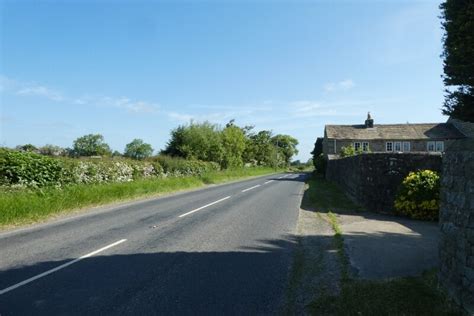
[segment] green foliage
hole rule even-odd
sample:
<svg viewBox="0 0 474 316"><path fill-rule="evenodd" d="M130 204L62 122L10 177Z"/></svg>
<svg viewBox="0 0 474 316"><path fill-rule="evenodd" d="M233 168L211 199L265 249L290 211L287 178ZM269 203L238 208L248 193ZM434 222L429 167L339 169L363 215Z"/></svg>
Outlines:
<svg viewBox="0 0 474 316"><path fill-rule="evenodd" d="M171 131L171 138L162 154L194 160L212 161L220 164L223 157L223 149L219 130L217 126L208 122L200 123L191 122L189 125L183 125Z"/></svg>
<svg viewBox="0 0 474 316"><path fill-rule="evenodd" d="M175 157L181 157L190 160L196 160L209 161L217 163L223 168L240 168L244 163L247 165L281 167L289 164L293 155L297 154L296 146L298 142L297 140L288 135L280 135L272 136L272 131L261 131L255 134L251 132L253 127L247 126L242 128L235 125L232 119L223 130L210 122L196 123L192 122L187 125L180 126L171 132L171 138L167 145L166 149L162 151L163 154Z"/></svg>
<svg viewBox="0 0 474 316"><path fill-rule="evenodd" d="M436 172L429 170L421 170L423 171L412 172L405 178L401 185L395 201L395 209L401 214L403 214L415 219L437 220L439 215L439 200L440 178Z"/></svg>
<svg viewBox="0 0 474 316"><path fill-rule="evenodd" d="M297 151L296 147L298 144L298 140L297 140L289 135L285 135L280 134L273 136L271 140L273 144L277 149L280 154L282 154L283 159L286 166L289 166L290 164L291 159L293 156L298 154L298 149Z"/></svg>
<svg viewBox="0 0 474 316"><path fill-rule="evenodd" d="M212 162L207 162L195 160L188 160L183 158L160 155L161 156L154 157L153 161L160 164L163 168L164 173L168 176L182 176L201 175L206 172L219 171L220 167L218 163Z"/></svg>
<svg viewBox="0 0 474 316"><path fill-rule="evenodd" d="M59 185L62 179L63 171L60 161L34 153L26 151L25 152L21 152L0 148L0 185L9 186L32 187L41 187L51 185Z"/></svg>
<svg viewBox="0 0 474 316"><path fill-rule="evenodd" d="M44 146L39 148L38 150L40 154L44 155L53 156L62 156L66 154L67 153L66 150L58 146L48 144Z"/></svg>
<svg viewBox="0 0 474 316"><path fill-rule="evenodd" d="M445 102L443 112L443 114L466 121L474 122L474 62L474 35L474 2L467 0L448 0L440 5L443 20L442 25L446 32L444 38L444 51L442 56L444 59L444 81L445 85L455 87L455 91L446 90Z"/></svg>
<svg viewBox="0 0 474 316"><path fill-rule="evenodd" d="M0 226L29 223L44 219L51 215L69 210L123 200L127 200L147 196L155 196L159 194L197 187L210 183L219 183L251 176L257 176L271 173L275 170L268 168L240 168L242 169L219 171L211 171L198 176L180 177L165 177L140 179L129 182L80 184L66 186L60 189L49 187L37 190L2 191L0 195ZM78 160L69 159L68 161L77 162Z"/></svg>
<svg viewBox="0 0 474 316"><path fill-rule="evenodd" d="M143 142L143 140L139 139L134 139L133 141L126 145L124 152L124 156L127 157L135 159L144 159L150 157L153 153L153 149L151 145Z"/></svg>
<svg viewBox="0 0 474 316"><path fill-rule="evenodd" d="M20 145L16 146L16 150L30 152L36 152L39 150L34 145L30 144L26 144L24 145Z"/></svg>
<svg viewBox="0 0 474 316"><path fill-rule="evenodd" d="M232 125L228 125L222 132L222 144L224 153L222 163L223 168L238 168L243 166L243 161L242 156L245 149L246 144L246 140L245 136L244 131L236 126Z"/></svg>
<svg viewBox="0 0 474 316"><path fill-rule="evenodd" d="M109 146L104 141L104 137L99 134L89 134L84 136L83 136L76 139L73 144L73 149L74 155L87 157L88 156L106 156L111 155L111 151Z"/></svg>
<svg viewBox="0 0 474 316"><path fill-rule="evenodd" d="M325 174L327 165L327 161L322 153L320 155L313 160L313 163L316 173L323 175Z"/></svg>

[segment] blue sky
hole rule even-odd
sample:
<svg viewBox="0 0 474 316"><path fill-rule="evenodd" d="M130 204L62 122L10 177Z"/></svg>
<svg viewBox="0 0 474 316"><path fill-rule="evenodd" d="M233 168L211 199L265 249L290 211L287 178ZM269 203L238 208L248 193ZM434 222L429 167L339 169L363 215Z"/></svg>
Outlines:
<svg viewBox="0 0 474 316"><path fill-rule="evenodd" d="M0 3L0 145L12 147L20 144L31 143L35 145L54 144L70 148L74 139L87 133L101 133L112 148L121 151L133 138L141 138L158 150L164 148L172 128L190 121L209 121L223 125L233 118L238 125L255 125L256 130L270 129L276 134L290 134L300 141L298 159L308 160L316 137L322 136L325 124L362 124L369 110L377 123L438 122L447 120L440 112L443 100L442 67L442 34L438 1L212 1L4 1Z"/></svg>

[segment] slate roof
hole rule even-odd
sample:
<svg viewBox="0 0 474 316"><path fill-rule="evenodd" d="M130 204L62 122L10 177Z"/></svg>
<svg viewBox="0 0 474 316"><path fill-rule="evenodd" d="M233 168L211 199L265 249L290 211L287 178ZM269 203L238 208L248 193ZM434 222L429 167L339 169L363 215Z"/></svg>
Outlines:
<svg viewBox="0 0 474 316"><path fill-rule="evenodd" d="M325 134L327 138L334 139L363 140L375 140L379 139L390 140L411 140L434 139L455 139L466 137L451 124L447 123L434 123L412 124L406 123L408 124L377 124L372 128L366 128L365 125L325 125Z"/></svg>

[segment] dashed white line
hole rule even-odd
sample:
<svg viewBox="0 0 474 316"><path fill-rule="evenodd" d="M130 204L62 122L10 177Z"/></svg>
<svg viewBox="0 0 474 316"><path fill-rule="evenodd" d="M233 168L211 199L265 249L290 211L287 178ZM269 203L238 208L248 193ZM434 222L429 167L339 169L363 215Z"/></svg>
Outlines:
<svg viewBox="0 0 474 316"><path fill-rule="evenodd" d="M263 184L267 184L273 182L275 180L270 180L268 181L267 181Z"/></svg>
<svg viewBox="0 0 474 316"><path fill-rule="evenodd" d="M249 188L243 190L240 192L246 192L253 189L257 188L258 187L262 185L259 184L254 186L253 186Z"/></svg>
<svg viewBox="0 0 474 316"><path fill-rule="evenodd" d="M186 213L179 215L180 218L186 216L203 209L205 208L213 205L228 199L232 196L228 196L223 198L208 204L198 208Z"/></svg>
<svg viewBox="0 0 474 316"><path fill-rule="evenodd" d="M13 285L2 290L0 290L0 296L15 289L41 278L67 267L82 260L95 255L108 249L118 245L126 241L126 239L123 239L108 245L104 247L87 254L54 268L35 276Z"/></svg>

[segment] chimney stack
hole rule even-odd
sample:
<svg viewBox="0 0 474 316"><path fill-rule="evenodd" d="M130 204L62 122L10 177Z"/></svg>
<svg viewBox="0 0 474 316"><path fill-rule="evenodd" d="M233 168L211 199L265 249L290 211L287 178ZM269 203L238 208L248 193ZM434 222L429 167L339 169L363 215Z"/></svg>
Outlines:
<svg viewBox="0 0 474 316"><path fill-rule="evenodd" d="M374 121L371 117L370 112L368 112L367 118L365 122L365 127L368 128L373 128L374 126Z"/></svg>

